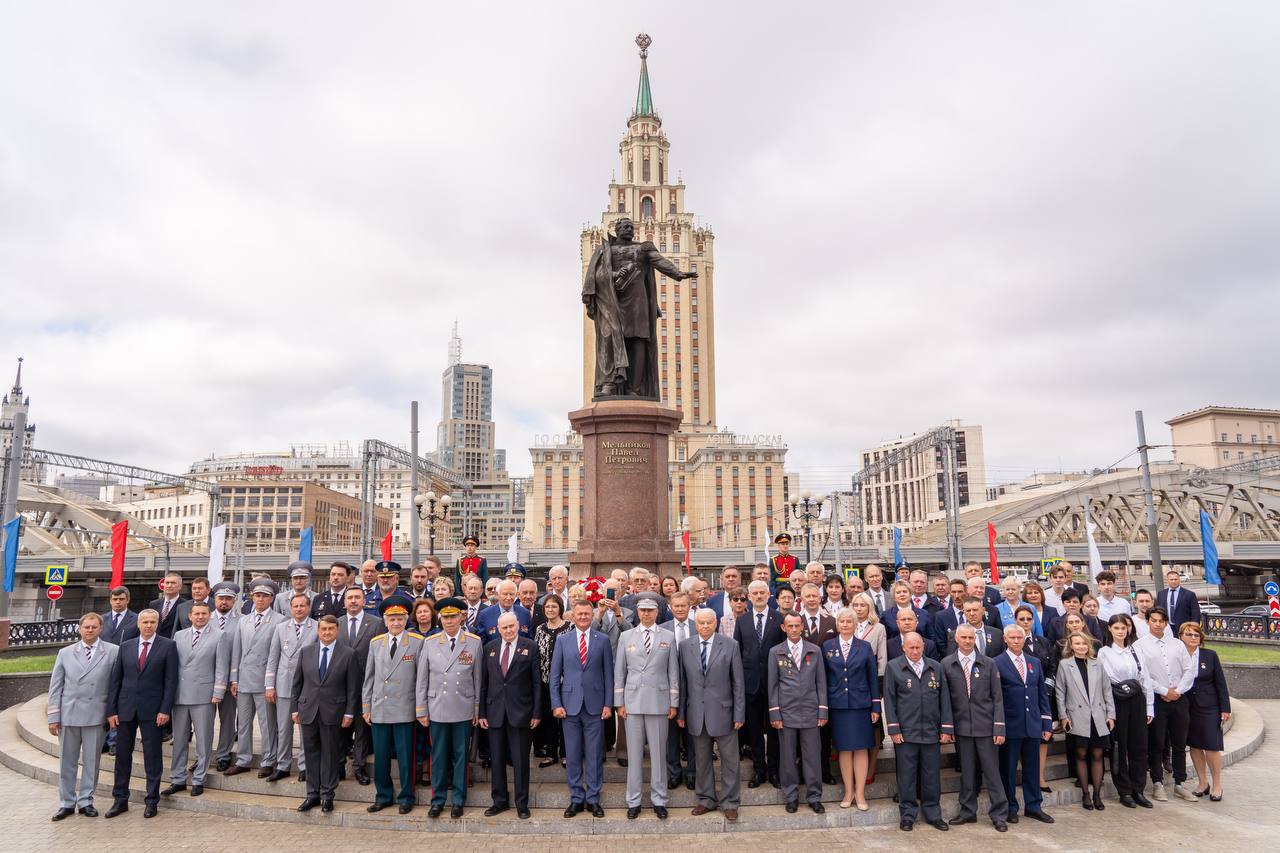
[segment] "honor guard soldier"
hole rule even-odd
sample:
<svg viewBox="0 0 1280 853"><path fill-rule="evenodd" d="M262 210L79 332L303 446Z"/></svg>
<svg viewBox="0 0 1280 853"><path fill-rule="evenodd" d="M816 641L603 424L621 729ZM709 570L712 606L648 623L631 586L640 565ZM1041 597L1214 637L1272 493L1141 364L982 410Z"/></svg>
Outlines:
<svg viewBox="0 0 1280 853"><path fill-rule="evenodd" d="M457 561L455 590L460 590L463 576L468 573L476 575L480 579L482 584L486 584L489 578L489 573L486 558L478 555L479 539L474 535L468 535L463 539L464 553Z"/></svg>
<svg viewBox="0 0 1280 853"><path fill-rule="evenodd" d="M770 574L771 588L775 593L780 586L787 584L792 572L798 568L798 559L789 552L792 539L790 533L780 532L774 538L774 542L778 547L778 553L770 558Z"/></svg>
<svg viewBox="0 0 1280 853"><path fill-rule="evenodd" d="M478 720L482 667L482 643L480 637L463 629L461 617L466 604L455 596L441 600L438 611L443 630L426 642L425 655L417 674L417 694L425 698L426 708L419 711L418 722L429 728L431 739L431 771L432 801L428 816L435 819L442 813L448 789L452 787L451 818L462 817L467 793L466 776L469 735ZM496 768L495 772L505 772L505 768Z"/></svg>
<svg viewBox="0 0 1280 853"><path fill-rule="evenodd" d="M400 815L412 811L416 798L414 787L414 719L426 715L426 696L417 692L417 676L424 643L423 635L406 630L412 600L404 596L394 595L380 602L379 611L388 631L371 639L364 674L362 701L363 720L370 726L375 759L374 764L375 802L366 809L373 814L398 801ZM400 784L398 796L393 788L390 772L390 761L393 754L397 757Z"/></svg>

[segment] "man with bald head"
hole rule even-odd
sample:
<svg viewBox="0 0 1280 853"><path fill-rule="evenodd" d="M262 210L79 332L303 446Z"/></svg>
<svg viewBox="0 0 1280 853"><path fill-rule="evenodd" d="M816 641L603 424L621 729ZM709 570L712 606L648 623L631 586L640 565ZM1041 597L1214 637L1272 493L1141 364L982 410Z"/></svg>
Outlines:
<svg viewBox="0 0 1280 853"><path fill-rule="evenodd" d="M517 584L511 580L502 580L498 583L496 593L497 603L481 610L477 618L474 632L480 636L485 645L498 638L498 620L502 615L513 614L518 621L520 636L529 637L531 633L532 615L524 606L517 601Z"/></svg>
<svg viewBox="0 0 1280 853"><path fill-rule="evenodd" d="M903 656L888 661L884 678L883 709L886 728L895 746L896 779L900 813L900 830L911 831L921 812L925 821L942 832L949 828L940 811L940 743L952 743L954 731L951 700L941 664L925 656L925 638L911 629L901 634Z"/></svg>
<svg viewBox="0 0 1280 853"><path fill-rule="evenodd" d="M498 637L484 649L479 702L479 728L487 732L489 752L492 757L491 782L491 805L484 814L491 817L509 808L511 799L508 793L506 770L508 763L512 769L517 814L520 819L529 819L529 760L532 730L538 726L545 712L539 687L540 661L537 645L527 637L520 635L520 623L515 613L507 612L497 618Z"/></svg>
<svg viewBox="0 0 1280 853"><path fill-rule="evenodd" d="M898 635L886 640L886 659L891 660L902 657L904 653L903 638L908 632L916 632L918 628L918 618L913 610L908 609L896 610L896 626L898 630ZM934 660L939 660L941 656L933 639L922 637L924 644L923 653L928 657Z"/></svg>
<svg viewBox="0 0 1280 853"><path fill-rule="evenodd" d="M999 677L994 662L977 649L977 629L966 621L953 630L955 651L941 662L954 715L957 759L961 769L960 812L948 824L957 825L977 822L978 776L985 781L990 804L988 814L997 832L1007 832L1007 798L1000 780L999 746L1005 741L1004 709Z"/></svg>

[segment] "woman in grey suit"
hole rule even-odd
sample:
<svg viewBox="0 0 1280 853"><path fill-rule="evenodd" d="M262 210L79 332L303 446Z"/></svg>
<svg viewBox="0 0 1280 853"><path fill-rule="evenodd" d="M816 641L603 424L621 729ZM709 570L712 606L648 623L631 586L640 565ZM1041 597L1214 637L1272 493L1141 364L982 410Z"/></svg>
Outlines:
<svg viewBox="0 0 1280 853"><path fill-rule="evenodd" d="M1110 745L1110 733L1115 725L1116 710L1109 679L1102 665L1094 655L1092 639L1083 632L1076 632L1067 637L1063 658L1058 668L1055 687L1062 727L1068 734L1068 748L1074 751L1078 777L1083 794L1083 807L1088 810L1104 808L1101 796L1103 772L1102 754ZM1088 790L1092 783L1092 797Z"/></svg>

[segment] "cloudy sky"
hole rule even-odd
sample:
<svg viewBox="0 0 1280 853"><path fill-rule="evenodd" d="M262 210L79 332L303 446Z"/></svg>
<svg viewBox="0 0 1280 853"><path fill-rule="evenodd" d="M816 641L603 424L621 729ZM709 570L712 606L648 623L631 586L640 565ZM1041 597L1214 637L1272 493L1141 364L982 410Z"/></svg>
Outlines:
<svg viewBox="0 0 1280 853"><path fill-rule="evenodd" d="M0 43L0 365L22 354L41 447L180 471L202 455L372 436L407 442L408 400L419 398L432 436L451 322L460 319L465 358L494 366L499 439L517 472L527 472L531 436L566 429L565 413L581 401L578 232L599 219L637 83L636 32L649 32L652 88L692 210L716 232L719 422L743 433L784 433L805 485L846 484L861 448L956 417L984 425L991 479L1109 464L1134 447L1133 410L1145 409L1152 442L1168 441L1165 418L1210 403L1278 407L1276 320L1280 315L1280 54L1274 48L1280 8L1268 3L855 3L788 5L729 2L623 4L3 3Z"/></svg>

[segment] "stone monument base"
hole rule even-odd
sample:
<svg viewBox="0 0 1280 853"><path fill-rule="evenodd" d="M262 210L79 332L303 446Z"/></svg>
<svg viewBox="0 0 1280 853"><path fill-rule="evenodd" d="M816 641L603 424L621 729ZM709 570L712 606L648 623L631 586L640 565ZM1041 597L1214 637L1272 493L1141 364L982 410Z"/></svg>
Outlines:
<svg viewBox="0 0 1280 853"><path fill-rule="evenodd" d="M657 402L632 398L603 400L568 414L572 428L582 436L584 468L583 532L575 552L569 555L570 577L606 576L615 569L629 570L637 566L665 574L679 574L683 558L670 539L668 440L681 421L680 413Z"/></svg>

